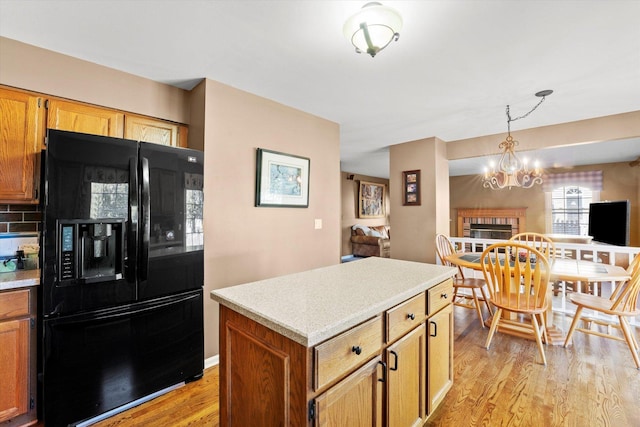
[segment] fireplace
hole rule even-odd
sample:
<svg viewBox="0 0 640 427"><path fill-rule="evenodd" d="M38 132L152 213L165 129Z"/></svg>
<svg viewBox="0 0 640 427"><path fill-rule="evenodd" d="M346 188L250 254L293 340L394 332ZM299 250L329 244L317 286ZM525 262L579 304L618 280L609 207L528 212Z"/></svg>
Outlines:
<svg viewBox="0 0 640 427"><path fill-rule="evenodd" d="M485 224L472 223L470 226L470 237L473 238L488 239L492 239L507 240L511 238L513 234L512 230L512 226L509 224Z"/></svg>
<svg viewBox="0 0 640 427"><path fill-rule="evenodd" d="M526 231L526 208L458 208L457 217L457 237L491 238L507 240L513 235ZM471 234L472 228L479 230ZM484 237L493 235L495 237Z"/></svg>

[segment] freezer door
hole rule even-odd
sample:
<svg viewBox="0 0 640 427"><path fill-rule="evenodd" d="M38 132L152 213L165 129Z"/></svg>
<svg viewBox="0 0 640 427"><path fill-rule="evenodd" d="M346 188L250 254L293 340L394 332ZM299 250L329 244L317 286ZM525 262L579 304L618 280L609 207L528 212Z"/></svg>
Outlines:
<svg viewBox="0 0 640 427"><path fill-rule="evenodd" d="M122 307L84 314L45 320L43 324L42 369L38 377L41 395L39 409L47 427L64 426L91 418L184 381L201 377L204 363L203 322L203 295L201 290Z"/></svg>
<svg viewBox="0 0 640 427"><path fill-rule="evenodd" d="M136 235L137 217L130 213L138 204L137 184L137 143L120 139L49 129L44 160L45 167L44 178L42 250L43 262L42 274L43 300L42 311L44 316L77 313L136 301L136 240L131 241Z"/></svg>
<svg viewBox="0 0 640 427"><path fill-rule="evenodd" d="M140 226L139 299L143 300L186 290L200 288L204 282L203 251L204 238L203 229L203 153L195 150L181 149L146 143L140 143Z"/></svg>

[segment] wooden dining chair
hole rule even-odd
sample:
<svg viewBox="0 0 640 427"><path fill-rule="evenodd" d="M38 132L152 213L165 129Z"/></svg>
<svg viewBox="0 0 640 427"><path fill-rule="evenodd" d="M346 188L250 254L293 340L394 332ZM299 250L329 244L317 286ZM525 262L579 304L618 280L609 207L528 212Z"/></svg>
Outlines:
<svg viewBox="0 0 640 427"><path fill-rule="evenodd" d="M458 269L458 273L454 279L453 285L454 289L453 304L457 306L476 310L482 328L484 328L484 320L482 312L482 304L484 304L490 315L494 313L488 301L489 299L485 291L486 283L483 279L477 278L466 278L460 266L456 266ZM437 234L435 241L436 251L440 260L443 265L455 267L454 265L445 259L446 256L453 254L455 250L454 246L449 237L443 234ZM460 292L461 289L468 289L470 293L464 292Z"/></svg>
<svg viewBox="0 0 640 427"><path fill-rule="evenodd" d="M550 273L550 264L544 254L530 245L513 241L507 241L494 244L488 247L482 254L480 260L484 276L490 292L491 303L496 309L486 342L486 348L489 349L494 334L501 322L510 322L501 315L506 311L530 316L531 327L529 331L525 324L518 323L517 327L525 335L530 334L535 338L542 361L546 366L546 359L543 344L543 338L547 342L545 315L547 308L547 290Z"/></svg>
<svg viewBox="0 0 640 427"><path fill-rule="evenodd" d="M633 331L630 327L627 318L639 315L640 311L637 307L637 302L640 291L640 254L637 254L628 269L631 277L628 281L618 285L610 298L602 297L589 294L574 293L569 296L569 300L578 307L565 340L564 347L566 348L570 342L573 334L576 330L585 333L626 342L630 350L637 369L640 369L639 347ZM617 317L617 323L601 318L595 319L582 316L585 308L601 313ZM605 331L587 328L577 328L580 321L587 322L589 327L591 323L605 326ZM612 332L620 328L623 336Z"/></svg>
<svg viewBox="0 0 640 427"><path fill-rule="evenodd" d="M555 260L556 254L555 242L547 236L543 234L532 232L524 232L513 235L509 240L514 241L532 246L543 253L543 254L551 264Z"/></svg>
<svg viewBox="0 0 640 427"><path fill-rule="evenodd" d="M511 241L515 241L531 245L543 253L551 265L555 261L556 253L555 242L547 236L543 234L532 232L523 232L513 235L510 239ZM552 282L551 284L554 296L557 296L562 290L562 288L566 283L558 281L559 282Z"/></svg>

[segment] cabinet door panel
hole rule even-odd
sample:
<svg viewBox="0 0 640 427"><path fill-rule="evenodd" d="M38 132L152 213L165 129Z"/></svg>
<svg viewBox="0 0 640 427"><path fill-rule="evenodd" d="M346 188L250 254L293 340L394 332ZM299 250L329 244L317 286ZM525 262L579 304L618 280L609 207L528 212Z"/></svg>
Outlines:
<svg viewBox="0 0 640 427"><path fill-rule="evenodd" d="M0 382L2 389L0 396L0 422L16 417L27 412L29 399L28 393L29 357L28 347L29 341L29 326L30 320L28 318L17 320L0 322L0 360L2 364L0 371Z"/></svg>
<svg viewBox="0 0 640 427"><path fill-rule="evenodd" d="M123 137L124 123L124 115L116 111L83 104L53 99L49 101L47 120L47 127L49 128L104 136Z"/></svg>
<svg viewBox="0 0 640 427"><path fill-rule="evenodd" d="M43 116L40 106L41 99L26 93L0 88L0 202L11 203L35 203L37 199L35 192L38 180L38 158L42 135Z"/></svg>
<svg viewBox="0 0 640 427"><path fill-rule="evenodd" d="M427 339L428 387L428 413L430 414L439 404L453 384L453 312L452 305L448 305L439 312L427 320L428 335Z"/></svg>
<svg viewBox="0 0 640 427"><path fill-rule="evenodd" d="M355 427L382 427L382 397L383 383L379 381L382 370L381 357L377 356L362 367L318 397L315 402L316 408L315 427L340 427L344 426Z"/></svg>
<svg viewBox="0 0 640 427"><path fill-rule="evenodd" d="M138 141L149 142L176 147L180 146L179 141L179 126L175 124L133 115L127 115L125 118L125 130L124 137L130 139Z"/></svg>
<svg viewBox="0 0 640 427"><path fill-rule="evenodd" d="M386 350L386 356L388 373L387 378L387 426L392 427L422 426L426 415L425 405L426 401L425 395L426 389L426 334L424 324L410 332Z"/></svg>

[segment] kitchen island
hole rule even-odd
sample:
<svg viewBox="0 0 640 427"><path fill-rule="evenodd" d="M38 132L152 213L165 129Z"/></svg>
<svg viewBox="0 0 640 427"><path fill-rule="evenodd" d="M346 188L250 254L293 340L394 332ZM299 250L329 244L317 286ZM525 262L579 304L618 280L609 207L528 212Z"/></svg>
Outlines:
<svg viewBox="0 0 640 427"><path fill-rule="evenodd" d="M452 278L457 269L423 263L372 257L366 259L217 290L210 294L220 305L220 426L271 425L300 426L348 425L352 426L421 425L438 405L453 382L452 360L453 356Z"/></svg>

